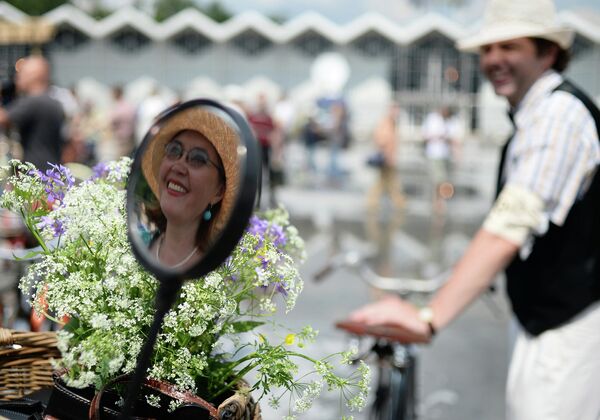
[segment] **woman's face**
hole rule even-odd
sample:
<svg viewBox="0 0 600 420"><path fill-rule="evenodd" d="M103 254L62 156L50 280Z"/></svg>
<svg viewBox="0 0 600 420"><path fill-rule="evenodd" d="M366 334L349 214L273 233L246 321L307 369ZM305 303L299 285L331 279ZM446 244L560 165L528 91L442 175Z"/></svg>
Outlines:
<svg viewBox="0 0 600 420"><path fill-rule="evenodd" d="M224 188L217 166L221 165L216 149L205 137L196 131L186 130L177 134L166 146L172 151L164 154L159 170L159 192L161 209L169 223L199 225L202 221L202 216L209 204L215 205L223 198ZM203 152L208 159L207 161L202 160ZM179 146L182 147L182 153L178 156ZM193 151L190 159L190 152L194 149L199 149Z"/></svg>

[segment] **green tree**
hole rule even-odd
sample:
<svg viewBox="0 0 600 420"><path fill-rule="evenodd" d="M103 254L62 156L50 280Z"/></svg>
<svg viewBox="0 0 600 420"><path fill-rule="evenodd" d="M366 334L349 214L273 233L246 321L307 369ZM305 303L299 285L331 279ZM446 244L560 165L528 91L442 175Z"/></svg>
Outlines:
<svg viewBox="0 0 600 420"><path fill-rule="evenodd" d="M152 7L155 19L160 22L187 8L193 8L198 10L217 22L223 22L231 18L232 13L223 6L218 0L214 0L205 5L199 5L197 0L154 0Z"/></svg>
<svg viewBox="0 0 600 420"><path fill-rule="evenodd" d="M13 6L18 9L31 16L38 16L43 14L57 7L70 2L69 0L4 0Z"/></svg>
<svg viewBox="0 0 600 420"><path fill-rule="evenodd" d="M156 0L154 4L154 16L157 21L161 22L181 11L187 8L192 8L199 9L193 0Z"/></svg>
<svg viewBox="0 0 600 420"><path fill-rule="evenodd" d="M278 24L284 24L288 19L285 15L276 13L266 16L269 18L269 19Z"/></svg>
<svg viewBox="0 0 600 420"><path fill-rule="evenodd" d="M213 1L207 5L201 8L201 11L206 15L212 19L217 22L224 22L232 17L232 13L228 10L218 1Z"/></svg>
<svg viewBox="0 0 600 420"><path fill-rule="evenodd" d="M90 17L91 16L97 20L100 20L110 15L112 12L108 9L104 7L98 6L100 7L93 7L89 13Z"/></svg>

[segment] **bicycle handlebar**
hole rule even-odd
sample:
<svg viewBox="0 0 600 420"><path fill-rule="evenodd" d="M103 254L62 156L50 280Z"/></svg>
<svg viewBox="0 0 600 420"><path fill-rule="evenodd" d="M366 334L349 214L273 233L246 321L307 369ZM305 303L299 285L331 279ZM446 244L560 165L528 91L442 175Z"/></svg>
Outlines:
<svg viewBox="0 0 600 420"><path fill-rule="evenodd" d="M315 281L322 281L325 277L329 276L332 272L343 267L355 267L359 262L364 261L364 256L355 251L350 251L344 253L338 254L331 258L328 264L316 273L313 277Z"/></svg>
<svg viewBox="0 0 600 420"><path fill-rule="evenodd" d="M439 289L449 275L451 270L447 270L433 277L425 279L419 278L391 277L382 276L373 271L365 261L366 256L356 251L350 251L333 256L325 266L314 275L314 281L321 281L332 272L344 267L350 268L358 272L360 278L369 285L377 289L388 292L393 292L402 295L413 293L432 293Z"/></svg>

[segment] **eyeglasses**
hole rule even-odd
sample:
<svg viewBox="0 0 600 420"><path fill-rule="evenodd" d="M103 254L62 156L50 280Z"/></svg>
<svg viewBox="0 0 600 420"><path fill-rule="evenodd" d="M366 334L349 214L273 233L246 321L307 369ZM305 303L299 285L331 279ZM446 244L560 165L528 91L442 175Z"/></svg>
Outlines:
<svg viewBox="0 0 600 420"><path fill-rule="evenodd" d="M196 169L205 167L210 164L214 166L218 170L220 175L224 177L223 169L221 166L211 160L208 155L207 151L199 147L195 147L187 151L185 151L181 142L177 140L172 140L165 145L165 157L170 160L173 161L179 160L185 153L186 157L186 161L189 166Z"/></svg>

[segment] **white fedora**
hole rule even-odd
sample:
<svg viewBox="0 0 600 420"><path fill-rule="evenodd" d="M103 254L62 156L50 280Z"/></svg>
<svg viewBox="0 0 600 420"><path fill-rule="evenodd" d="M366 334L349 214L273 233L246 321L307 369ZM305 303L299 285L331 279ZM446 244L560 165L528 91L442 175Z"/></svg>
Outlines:
<svg viewBox="0 0 600 420"><path fill-rule="evenodd" d="M478 32L457 42L458 49L468 52L475 52L482 46L498 42L524 37L533 37L545 39L555 42L563 49L567 49L572 45L574 37L574 31L561 25L557 22L556 10L552 0L490 0L487 6L482 27Z"/></svg>

